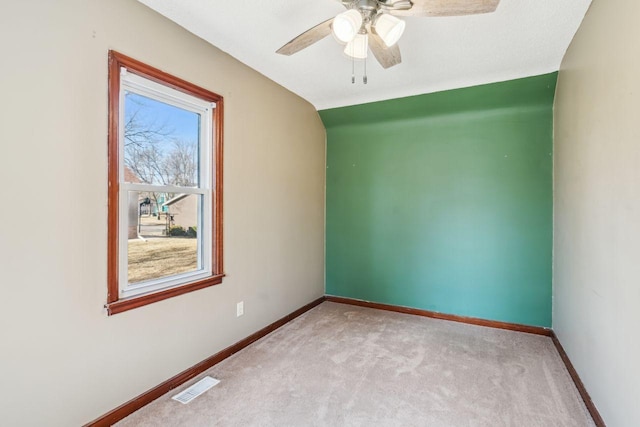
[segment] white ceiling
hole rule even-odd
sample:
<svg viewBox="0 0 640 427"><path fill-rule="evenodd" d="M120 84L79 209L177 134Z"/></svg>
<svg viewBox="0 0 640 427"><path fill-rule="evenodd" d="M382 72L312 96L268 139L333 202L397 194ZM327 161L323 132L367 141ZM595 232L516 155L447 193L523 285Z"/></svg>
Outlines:
<svg viewBox="0 0 640 427"><path fill-rule="evenodd" d="M592 0L502 0L495 13L460 17L406 17L406 30L399 43L402 53L402 63L385 71L370 54L367 63L368 84L362 84L362 63L356 62L356 84L351 83L351 62L342 52L342 47L330 36L292 56L279 55L274 52L297 35L345 10L337 0L138 0L310 102L319 110L509 80L557 71L567 48Z"/></svg>

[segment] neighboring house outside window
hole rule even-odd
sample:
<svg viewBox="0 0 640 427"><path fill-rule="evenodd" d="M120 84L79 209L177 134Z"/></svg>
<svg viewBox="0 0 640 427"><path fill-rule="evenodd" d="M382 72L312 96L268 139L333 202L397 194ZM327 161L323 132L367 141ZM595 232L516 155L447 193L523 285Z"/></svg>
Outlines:
<svg viewBox="0 0 640 427"><path fill-rule="evenodd" d="M197 231L197 224L195 220L197 217L197 202L195 198L191 197L187 194L180 194L170 199L162 204L163 210L165 209L169 218L168 223L169 227L167 233L171 235L182 235L186 233L189 235L196 235Z"/></svg>
<svg viewBox="0 0 640 427"><path fill-rule="evenodd" d="M110 315L184 293L220 283L222 279L222 149L223 99L219 95L167 74L116 52L109 53L109 211L108 244L108 285L107 308Z"/></svg>

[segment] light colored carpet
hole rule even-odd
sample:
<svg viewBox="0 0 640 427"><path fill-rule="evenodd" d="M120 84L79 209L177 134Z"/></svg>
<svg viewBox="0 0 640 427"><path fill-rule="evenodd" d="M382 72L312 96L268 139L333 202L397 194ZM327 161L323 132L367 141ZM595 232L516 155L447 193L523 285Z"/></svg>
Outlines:
<svg viewBox="0 0 640 427"><path fill-rule="evenodd" d="M445 426L528 426L590 426L594 425L550 338L327 302L317 307L120 422L118 426ZM185 406L169 398L205 375L220 379L221 383Z"/></svg>

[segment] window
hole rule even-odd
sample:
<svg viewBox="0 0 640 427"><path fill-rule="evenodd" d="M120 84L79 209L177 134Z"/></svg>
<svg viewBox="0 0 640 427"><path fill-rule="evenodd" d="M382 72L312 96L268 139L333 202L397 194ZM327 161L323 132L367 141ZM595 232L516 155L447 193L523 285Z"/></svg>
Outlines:
<svg viewBox="0 0 640 427"><path fill-rule="evenodd" d="M108 291L106 307L110 315L222 282L222 146L223 98L218 95L111 50L109 56L109 132L108 145L109 167L108 250Z"/></svg>

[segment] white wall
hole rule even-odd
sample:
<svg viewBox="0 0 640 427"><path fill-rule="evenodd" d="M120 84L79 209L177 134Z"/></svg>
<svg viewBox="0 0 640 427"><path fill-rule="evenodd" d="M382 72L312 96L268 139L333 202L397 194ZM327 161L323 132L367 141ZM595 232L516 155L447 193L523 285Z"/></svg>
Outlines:
<svg viewBox="0 0 640 427"><path fill-rule="evenodd" d="M0 209L0 277L3 300L0 312L0 425L67 426L83 424L324 294L324 129L313 106L133 0L46 0L3 2L0 11L0 93L3 99L0 114L0 175L3 205ZM225 96L224 222L225 270L228 275L222 284L107 318L103 308L106 298L107 149L107 49L117 50ZM245 301L245 316L235 318L235 303Z"/></svg>
<svg viewBox="0 0 640 427"><path fill-rule="evenodd" d="M565 57L560 71L555 108L555 186L554 299L553 326L608 427L640 425L640 252L640 24L640 3L636 0L595 0Z"/></svg>

